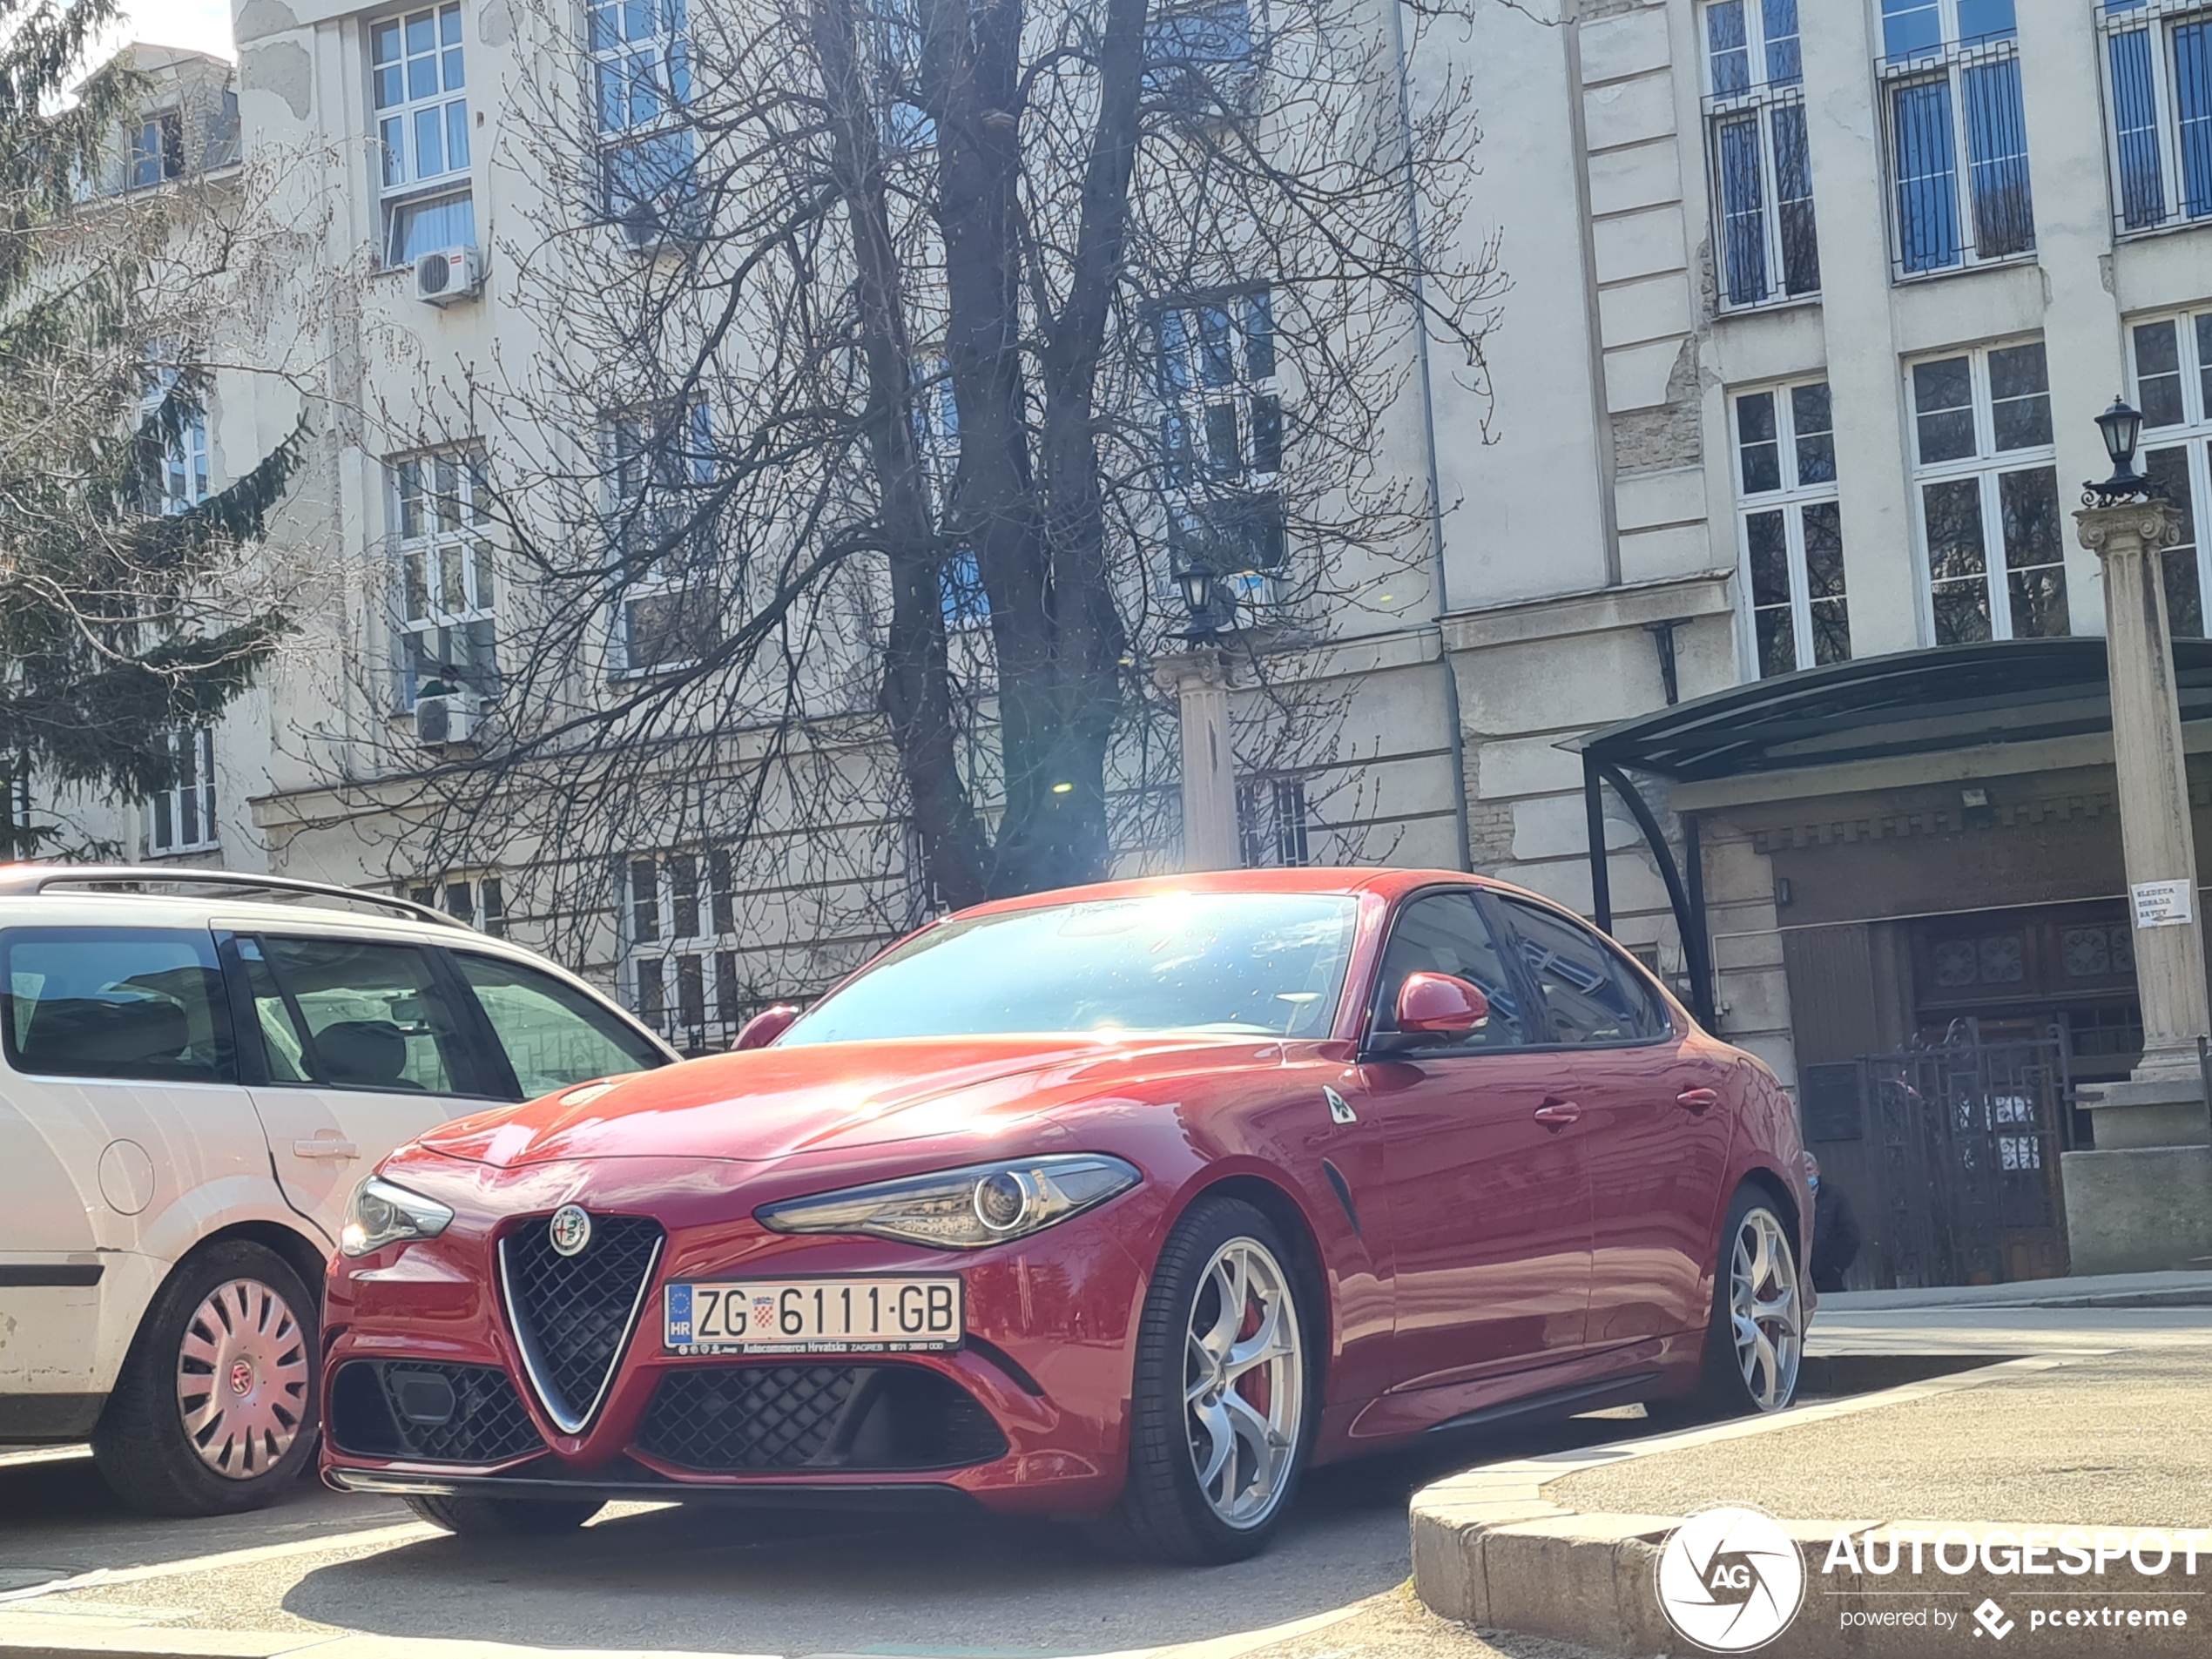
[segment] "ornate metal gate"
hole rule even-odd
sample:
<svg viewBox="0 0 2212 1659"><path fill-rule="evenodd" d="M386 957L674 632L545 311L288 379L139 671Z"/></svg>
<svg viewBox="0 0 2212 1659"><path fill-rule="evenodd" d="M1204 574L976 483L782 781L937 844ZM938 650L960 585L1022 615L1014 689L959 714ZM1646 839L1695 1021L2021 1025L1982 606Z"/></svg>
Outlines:
<svg viewBox="0 0 2212 1659"><path fill-rule="evenodd" d="M2028 1041L1983 1042L1969 1022L1963 1041L1807 1069L1805 1113L1808 1138L1827 1160L1823 1140L1860 1140L1872 1202L1861 1215L1873 1283L1900 1287L1993 1283L2065 1275L2068 1263L2060 1165L2071 1103L2063 1033Z"/></svg>

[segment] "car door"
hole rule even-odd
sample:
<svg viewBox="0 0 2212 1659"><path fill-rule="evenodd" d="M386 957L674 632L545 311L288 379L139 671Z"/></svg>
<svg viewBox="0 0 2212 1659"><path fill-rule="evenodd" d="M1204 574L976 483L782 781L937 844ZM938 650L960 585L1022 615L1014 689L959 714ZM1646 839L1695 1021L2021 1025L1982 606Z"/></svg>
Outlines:
<svg viewBox="0 0 2212 1659"><path fill-rule="evenodd" d="M1731 1067L1675 1016L1642 971L1592 927L1548 907L1501 896L1491 901L1543 1004L1552 1042L1562 1045L1582 1118L1578 1127L1592 1194L1593 1244L1589 1339L1593 1345L1617 1345L1696 1329L1709 1313L1701 1280L1707 1270L1717 1185L1724 1173L1732 1116L1723 1103L1734 1081Z"/></svg>
<svg viewBox="0 0 2212 1659"><path fill-rule="evenodd" d="M38 926L9 929L0 939L0 1027L10 1074L0 1095L0 1395L15 1397L0 1419L27 1436L71 1429L71 1399L104 1386L140 1310L131 1302L148 1291L159 1269L133 1261L143 1254L179 1255L193 1242L198 1194L213 1190L229 1203L267 1192L268 1166L260 1127L235 1069L232 1025L212 938L204 927Z"/></svg>
<svg viewBox="0 0 2212 1659"><path fill-rule="evenodd" d="M361 1176L398 1146L440 1123L512 1094L500 1086L502 1069L481 1044L465 992L432 949L412 941L357 935L296 934L266 930L227 937L225 964L238 988L233 1006L258 1040L246 1045L251 1093L287 1202L334 1243L351 1190Z"/></svg>
<svg viewBox="0 0 2212 1659"><path fill-rule="evenodd" d="M529 1099L595 1079L651 1069L670 1062L671 1056L642 1030L591 995L555 974L502 955L455 948L446 953L482 1015L516 1098Z"/></svg>
<svg viewBox="0 0 2212 1659"><path fill-rule="evenodd" d="M1415 970L1449 974L1476 984L1490 1001L1489 1020L1463 1042L1362 1058L1362 1109L1381 1123L1386 1194L1392 1224L1394 1309L1393 1371L1400 1387L1436 1386L1563 1358L1582 1347L1589 1285L1590 1217L1588 1184L1575 1126L1536 1116L1561 1101L1558 1057L1531 1049L1527 1000L1467 887L1421 893L1402 904L1385 947L1369 1015L1373 1029L1389 1030L1399 987Z"/></svg>

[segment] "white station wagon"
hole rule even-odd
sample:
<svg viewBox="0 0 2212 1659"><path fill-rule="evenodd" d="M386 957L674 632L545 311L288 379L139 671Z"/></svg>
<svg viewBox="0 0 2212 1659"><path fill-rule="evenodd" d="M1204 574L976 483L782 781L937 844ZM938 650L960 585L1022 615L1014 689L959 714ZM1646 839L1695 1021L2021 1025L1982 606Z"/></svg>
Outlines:
<svg viewBox="0 0 2212 1659"><path fill-rule="evenodd" d="M168 1514L237 1511L266 1501L313 1455L319 1391L320 1283L354 1184L389 1152L438 1123L482 1107L671 1062L674 1053L599 992L531 954L408 900L287 879L155 868L0 866L0 1444L91 1440L103 1476L132 1507Z"/></svg>

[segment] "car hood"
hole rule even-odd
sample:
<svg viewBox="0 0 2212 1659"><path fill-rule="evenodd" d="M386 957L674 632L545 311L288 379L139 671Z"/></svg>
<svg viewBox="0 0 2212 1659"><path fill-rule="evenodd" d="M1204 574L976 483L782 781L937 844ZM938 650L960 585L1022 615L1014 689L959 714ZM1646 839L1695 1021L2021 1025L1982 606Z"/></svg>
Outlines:
<svg viewBox="0 0 2212 1659"><path fill-rule="evenodd" d="M801 1152L842 1150L965 1133L988 1138L1069 1102L1110 1100L1140 1082L1182 1072L1280 1062L1279 1042L1203 1035L1136 1038L1048 1035L920 1039L765 1049L699 1059L461 1118L425 1134L419 1143L440 1154L504 1168L560 1160L624 1157L771 1160Z"/></svg>

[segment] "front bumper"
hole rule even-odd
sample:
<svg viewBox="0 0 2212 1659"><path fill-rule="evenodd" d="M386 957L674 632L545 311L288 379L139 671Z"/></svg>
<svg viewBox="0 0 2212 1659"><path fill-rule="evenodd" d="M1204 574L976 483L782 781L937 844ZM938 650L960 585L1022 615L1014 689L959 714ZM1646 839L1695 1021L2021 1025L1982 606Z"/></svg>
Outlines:
<svg viewBox="0 0 2212 1659"><path fill-rule="evenodd" d="M1102 1512L1118 1494L1127 1457L1126 1410L1144 1278L1127 1241L1150 1232L1145 1189L1025 1239L988 1251L953 1254L865 1238L772 1235L751 1220L752 1196L705 1192L700 1167L623 1159L619 1167L566 1165L509 1173L468 1164L442 1168L435 1194L457 1211L445 1234L334 1265L325 1315L325 1480L341 1489L449 1495L562 1496L864 1507L966 1507L1074 1514ZM573 1197L595 1214L652 1216L667 1231L639 1319L617 1356L599 1409L576 1433L563 1433L534 1389L500 1291L497 1241ZM658 1318L663 1286L678 1278L941 1273L953 1270L966 1281L966 1344L948 1353L694 1357L665 1351Z"/></svg>

